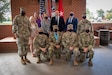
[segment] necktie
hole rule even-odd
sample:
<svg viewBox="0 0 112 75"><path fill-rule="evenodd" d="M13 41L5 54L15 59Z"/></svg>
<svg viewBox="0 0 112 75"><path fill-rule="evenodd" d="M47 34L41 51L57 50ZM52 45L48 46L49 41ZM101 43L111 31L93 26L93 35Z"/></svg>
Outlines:
<svg viewBox="0 0 112 75"><path fill-rule="evenodd" d="M72 17L70 20L72 24Z"/></svg>
<svg viewBox="0 0 112 75"><path fill-rule="evenodd" d="M72 18L69 18L69 23L72 23Z"/></svg>
<svg viewBox="0 0 112 75"><path fill-rule="evenodd" d="M71 23L71 18L69 18L69 23Z"/></svg>

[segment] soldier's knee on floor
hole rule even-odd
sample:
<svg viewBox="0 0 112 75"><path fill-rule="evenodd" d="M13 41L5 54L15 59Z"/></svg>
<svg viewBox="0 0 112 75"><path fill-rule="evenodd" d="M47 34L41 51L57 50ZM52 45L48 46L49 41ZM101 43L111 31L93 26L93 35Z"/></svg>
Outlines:
<svg viewBox="0 0 112 75"><path fill-rule="evenodd" d="M80 57L80 62L84 62L86 59L86 53L84 52L80 52L79 59Z"/></svg>

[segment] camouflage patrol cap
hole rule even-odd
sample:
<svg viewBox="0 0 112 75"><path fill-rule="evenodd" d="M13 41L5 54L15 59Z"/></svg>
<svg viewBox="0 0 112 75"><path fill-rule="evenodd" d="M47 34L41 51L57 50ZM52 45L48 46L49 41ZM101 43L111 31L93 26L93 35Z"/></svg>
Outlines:
<svg viewBox="0 0 112 75"><path fill-rule="evenodd" d="M43 32L43 28L41 26L39 29L38 27L38 32Z"/></svg>
<svg viewBox="0 0 112 75"><path fill-rule="evenodd" d="M58 25L53 25L53 30L57 29L58 30L59 30Z"/></svg>
<svg viewBox="0 0 112 75"><path fill-rule="evenodd" d="M83 13L82 16L82 18L86 18L86 13Z"/></svg>
<svg viewBox="0 0 112 75"><path fill-rule="evenodd" d="M73 31L73 24L68 24L67 26L67 30L72 29Z"/></svg>
<svg viewBox="0 0 112 75"><path fill-rule="evenodd" d="M20 7L20 12L24 11L26 10L22 7Z"/></svg>

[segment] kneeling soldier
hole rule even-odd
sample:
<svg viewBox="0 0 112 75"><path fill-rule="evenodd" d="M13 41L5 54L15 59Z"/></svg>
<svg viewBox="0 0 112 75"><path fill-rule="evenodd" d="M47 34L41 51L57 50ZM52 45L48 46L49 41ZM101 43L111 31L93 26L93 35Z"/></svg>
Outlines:
<svg viewBox="0 0 112 75"><path fill-rule="evenodd" d="M88 65L90 66L94 65L92 64L92 60L94 53L94 51L92 49L95 43L94 38L94 36L91 32L90 34L90 30L89 27L86 27L85 32L81 33L79 36L79 46L80 50L81 54L80 52L81 55L79 56L83 56L80 58L83 58L83 59L80 60L83 61L84 59L83 55L84 52L87 56L87 58L89 54L89 60Z"/></svg>
<svg viewBox="0 0 112 75"><path fill-rule="evenodd" d="M39 28L38 32L40 33L35 37L33 42L34 44L34 49L36 49L37 61L38 64L41 60L46 60L48 59L48 51L47 51L49 46L48 37L43 33L43 29L41 28ZM45 59L43 59L43 58L44 58Z"/></svg>
<svg viewBox="0 0 112 75"><path fill-rule="evenodd" d="M66 60L70 60L71 58L72 52L74 55L74 65L78 65L77 58L79 54L78 55L79 51L78 44L77 39L78 41L77 35L74 31L73 33L73 25L71 24L70 23L67 27L67 32L64 33L62 37L62 43L64 47L64 49L66 52L65 51L66 59Z"/></svg>
<svg viewBox="0 0 112 75"><path fill-rule="evenodd" d="M53 56L54 54L56 58L59 59L60 59L61 55L61 32L57 31L59 30L58 25L54 25L53 28L53 32L50 33L49 40L50 45L49 49L50 63L48 64L52 65L53 63Z"/></svg>

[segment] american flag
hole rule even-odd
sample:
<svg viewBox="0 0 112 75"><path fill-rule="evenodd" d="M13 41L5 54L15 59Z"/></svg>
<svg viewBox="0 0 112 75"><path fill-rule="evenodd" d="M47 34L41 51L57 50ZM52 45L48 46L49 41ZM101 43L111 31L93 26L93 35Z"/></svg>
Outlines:
<svg viewBox="0 0 112 75"><path fill-rule="evenodd" d="M56 8L56 1L54 0L52 0L52 10L55 10Z"/></svg>
<svg viewBox="0 0 112 75"><path fill-rule="evenodd" d="M52 6L51 5L52 9L51 12L52 10L51 14L51 17L54 17L55 16L56 4L56 0L52 0L52 4L51 2Z"/></svg>
<svg viewBox="0 0 112 75"><path fill-rule="evenodd" d="M41 16L44 12L45 14L45 0L40 0L40 13L39 11L40 15Z"/></svg>

